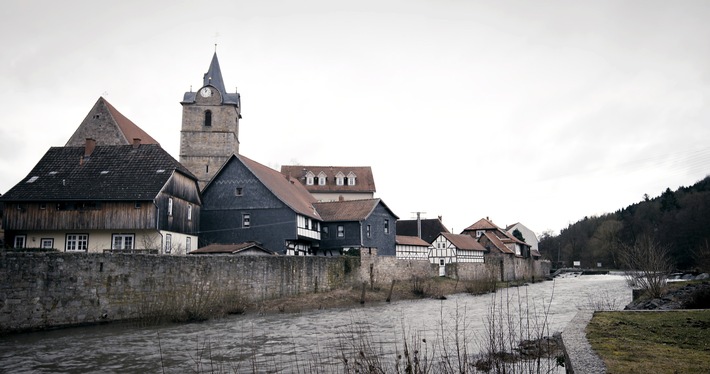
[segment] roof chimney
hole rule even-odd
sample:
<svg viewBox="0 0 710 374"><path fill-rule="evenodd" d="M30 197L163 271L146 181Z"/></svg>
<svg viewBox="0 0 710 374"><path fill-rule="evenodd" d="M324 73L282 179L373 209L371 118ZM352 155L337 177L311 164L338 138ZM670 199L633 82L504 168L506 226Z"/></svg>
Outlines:
<svg viewBox="0 0 710 374"><path fill-rule="evenodd" d="M132 144L133 148L137 148L139 147L141 143L141 139L139 138L133 138L133 142Z"/></svg>
<svg viewBox="0 0 710 374"><path fill-rule="evenodd" d="M85 147L84 159L88 159L90 157L94 150L96 145L96 140L91 138L86 138Z"/></svg>

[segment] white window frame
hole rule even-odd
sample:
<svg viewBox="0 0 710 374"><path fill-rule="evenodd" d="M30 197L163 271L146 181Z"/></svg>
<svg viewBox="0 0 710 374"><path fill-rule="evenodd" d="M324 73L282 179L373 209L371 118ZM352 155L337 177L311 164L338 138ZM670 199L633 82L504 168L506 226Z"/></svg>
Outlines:
<svg viewBox="0 0 710 374"><path fill-rule="evenodd" d="M347 177L347 182L348 186L354 186L356 183L356 176L354 173L350 172Z"/></svg>
<svg viewBox="0 0 710 374"><path fill-rule="evenodd" d="M172 251L172 235L170 234L165 234L165 252L166 254L170 254Z"/></svg>
<svg viewBox="0 0 710 374"><path fill-rule="evenodd" d="M19 249L24 248L26 248L27 242L27 236L25 235L16 235L14 239L13 248Z"/></svg>
<svg viewBox="0 0 710 374"><path fill-rule="evenodd" d="M88 252L88 246L89 234L84 234L72 233L70 234L66 234L65 247L65 252Z"/></svg>
<svg viewBox="0 0 710 374"><path fill-rule="evenodd" d="M53 249L54 247L54 239L52 238L41 238L40 241L40 248L45 249Z"/></svg>
<svg viewBox="0 0 710 374"><path fill-rule="evenodd" d="M337 237L340 238L344 238L344 225L338 225L337 228Z"/></svg>
<svg viewBox="0 0 710 374"><path fill-rule="evenodd" d="M135 234L113 234L111 242L111 249L118 250L130 250L135 249ZM128 241L129 245L126 245ZM119 240L117 243L117 239Z"/></svg>
<svg viewBox="0 0 710 374"><path fill-rule="evenodd" d="M384 221L384 232L385 234L389 234L390 232L390 228L389 221L390 220L386 219Z"/></svg>
<svg viewBox="0 0 710 374"><path fill-rule="evenodd" d="M190 204L188 204L187 216L187 220L190 221L192 220L192 205Z"/></svg>
<svg viewBox="0 0 710 374"><path fill-rule="evenodd" d="M339 172L336 176L336 185L338 186L342 186L344 185L344 181L345 177L343 173L341 172Z"/></svg>
<svg viewBox="0 0 710 374"><path fill-rule="evenodd" d="M367 238L371 238L371 225L369 224L367 225L366 226L366 236Z"/></svg>
<svg viewBox="0 0 710 374"><path fill-rule="evenodd" d="M306 185L311 186L314 184L314 175L313 173L309 171L306 175Z"/></svg>
<svg viewBox="0 0 710 374"><path fill-rule="evenodd" d="M242 216L242 228L250 228L251 226L251 217L250 213L243 213Z"/></svg>
<svg viewBox="0 0 710 374"><path fill-rule="evenodd" d="M318 183L321 187L322 186L326 185L327 177L325 173L321 172L320 172L318 176Z"/></svg>
<svg viewBox="0 0 710 374"><path fill-rule="evenodd" d="M191 251L191 239L193 239L189 236L187 236L186 239L186 253L192 252Z"/></svg>

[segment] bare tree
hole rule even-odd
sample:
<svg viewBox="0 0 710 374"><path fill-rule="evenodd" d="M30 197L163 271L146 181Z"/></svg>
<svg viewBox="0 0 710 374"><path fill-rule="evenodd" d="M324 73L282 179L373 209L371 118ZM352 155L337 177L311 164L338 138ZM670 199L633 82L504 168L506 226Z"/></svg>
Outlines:
<svg viewBox="0 0 710 374"><path fill-rule="evenodd" d="M670 252L667 246L662 245L649 236L645 235L639 238L633 246L624 246L620 254L621 263L627 268L627 275L634 286L638 287L646 292L649 297L656 298L661 297L665 289L667 277L674 268L670 258Z"/></svg>

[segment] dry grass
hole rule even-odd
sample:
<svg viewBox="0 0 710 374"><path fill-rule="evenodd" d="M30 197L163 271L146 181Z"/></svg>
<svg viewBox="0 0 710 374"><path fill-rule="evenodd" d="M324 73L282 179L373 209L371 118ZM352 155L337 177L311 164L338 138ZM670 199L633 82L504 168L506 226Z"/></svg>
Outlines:
<svg viewBox="0 0 710 374"><path fill-rule="evenodd" d="M587 336L594 350L603 358L609 373L706 373L710 371L710 310L651 312L597 312L587 327Z"/></svg>

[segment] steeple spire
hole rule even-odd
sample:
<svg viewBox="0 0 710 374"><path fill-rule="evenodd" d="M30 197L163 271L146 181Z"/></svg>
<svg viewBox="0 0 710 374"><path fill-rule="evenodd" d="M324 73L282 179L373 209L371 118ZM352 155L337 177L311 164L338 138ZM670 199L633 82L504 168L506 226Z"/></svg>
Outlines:
<svg viewBox="0 0 710 374"><path fill-rule="evenodd" d="M203 81L203 86L211 85L217 89L224 98L226 91L222 75L217 56L216 51L215 51L207 73L204 74Z"/></svg>

